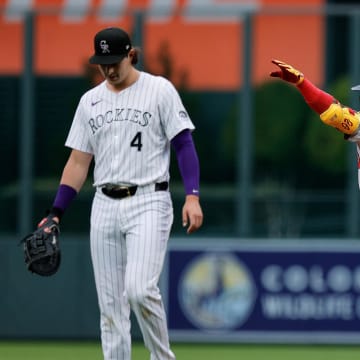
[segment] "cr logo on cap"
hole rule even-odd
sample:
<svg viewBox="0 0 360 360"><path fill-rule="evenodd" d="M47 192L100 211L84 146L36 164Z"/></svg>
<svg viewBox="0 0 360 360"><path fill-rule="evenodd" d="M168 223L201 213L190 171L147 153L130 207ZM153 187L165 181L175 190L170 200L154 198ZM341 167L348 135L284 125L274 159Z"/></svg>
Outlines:
<svg viewBox="0 0 360 360"><path fill-rule="evenodd" d="M100 42L100 46L102 50L102 53L110 53L109 46L106 41L107 40L101 40Z"/></svg>

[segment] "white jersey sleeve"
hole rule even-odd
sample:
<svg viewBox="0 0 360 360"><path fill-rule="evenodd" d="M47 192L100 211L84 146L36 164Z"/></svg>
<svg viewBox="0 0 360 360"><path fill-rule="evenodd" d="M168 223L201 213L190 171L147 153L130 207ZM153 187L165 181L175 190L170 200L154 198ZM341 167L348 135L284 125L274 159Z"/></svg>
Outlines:
<svg viewBox="0 0 360 360"><path fill-rule="evenodd" d="M82 97L80 101L76 110L70 130L66 141L65 146L84 152L92 154L94 153L89 137L89 133L86 120L84 104L84 97Z"/></svg>
<svg viewBox="0 0 360 360"><path fill-rule="evenodd" d="M163 128L168 139L170 140L179 133L185 129L194 130L195 128L183 104L179 94L171 82L163 78L163 86L161 92L159 104L159 111Z"/></svg>

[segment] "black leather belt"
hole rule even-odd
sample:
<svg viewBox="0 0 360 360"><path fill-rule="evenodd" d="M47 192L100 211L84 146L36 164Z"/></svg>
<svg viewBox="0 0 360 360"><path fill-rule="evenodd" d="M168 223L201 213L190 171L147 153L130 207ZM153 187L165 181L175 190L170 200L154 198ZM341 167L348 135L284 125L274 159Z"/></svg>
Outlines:
<svg viewBox="0 0 360 360"><path fill-rule="evenodd" d="M103 194L115 199L120 199L133 196L136 192L138 188L138 186L125 186L109 184L101 188ZM166 191L168 188L168 182L162 182L160 183L155 183L154 187L152 191Z"/></svg>

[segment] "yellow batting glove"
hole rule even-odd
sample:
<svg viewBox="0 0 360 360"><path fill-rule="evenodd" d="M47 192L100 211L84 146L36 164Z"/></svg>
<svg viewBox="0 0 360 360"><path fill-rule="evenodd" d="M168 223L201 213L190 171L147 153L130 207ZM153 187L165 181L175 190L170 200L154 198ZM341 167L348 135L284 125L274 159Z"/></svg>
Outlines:
<svg viewBox="0 0 360 360"><path fill-rule="evenodd" d="M276 65L281 69L278 71L274 71L270 73L271 78L272 77L276 77L288 82L296 85L300 85L303 81L304 77L303 73L298 70L297 70L290 65L278 60L277 60L272 59L272 63Z"/></svg>

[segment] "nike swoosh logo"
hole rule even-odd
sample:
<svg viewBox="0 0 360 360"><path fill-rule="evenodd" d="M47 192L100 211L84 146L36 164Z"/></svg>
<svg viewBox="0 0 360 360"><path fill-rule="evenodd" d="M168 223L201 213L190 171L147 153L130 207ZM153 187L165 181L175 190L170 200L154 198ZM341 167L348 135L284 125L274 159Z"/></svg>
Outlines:
<svg viewBox="0 0 360 360"><path fill-rule="evenodd" d="M97 100L99 101L91 102L91 106L94 106L103 100Z"/></svg>

